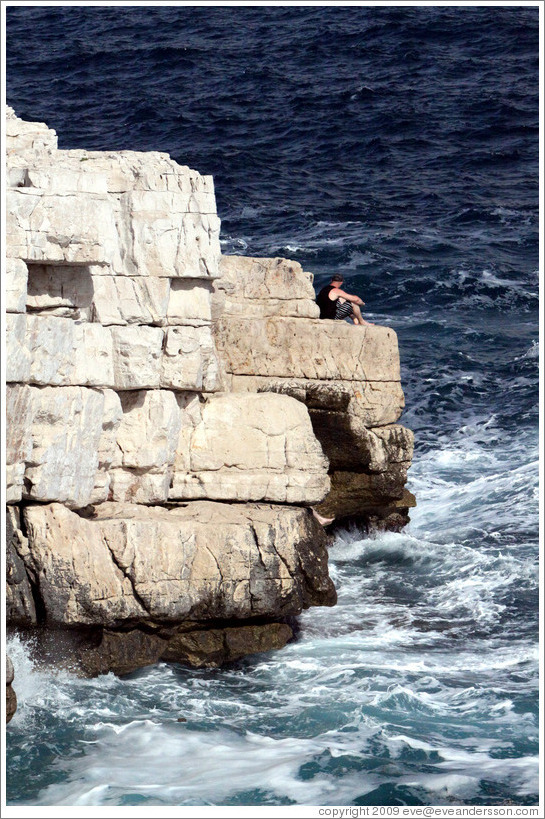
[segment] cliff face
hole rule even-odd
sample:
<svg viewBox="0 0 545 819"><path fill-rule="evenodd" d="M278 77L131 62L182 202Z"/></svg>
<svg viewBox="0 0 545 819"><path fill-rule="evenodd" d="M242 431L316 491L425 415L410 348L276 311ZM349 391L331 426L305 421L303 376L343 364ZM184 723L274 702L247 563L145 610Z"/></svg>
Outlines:
<svg viewBox="0 0 545 819"><path fill-rule="evenodd" d="M320 320L310 273L304 272L298 263L281 259L256 259L232 256L221 258L219 268L221 276L215 283L215 338L228 389L237 394L253 391L289 395L306 404L313 429L329 461L330 491L316 509L321 515L343 521L354 519L373 528L400 529L408 520L408 509L415 504L414 497L404 488L413 453L413 436L411 431L396 423L404 407L397 338L393 329L374 325L355 327L345 322Z"/></svg>
<svg viewBox="0 0 545 819"><path fill-rule="evenodd" d="M23 122L7 109L7 377L8 623L29 627L42 625L78 634L78 661L85 672L126 671L161 658L209 666L284 644L293 633L285 620L311 605L334 605L336 594L327 572L326 534L308 508L315 505L322 514L400 526L411 500L403 488L412 445L411 433L395 424L403 406L396 337L391 329L318 321L311 276L295 262L221 257L213 180L174 162L164 153L58 151L55 133L42 124Z"/></svg>

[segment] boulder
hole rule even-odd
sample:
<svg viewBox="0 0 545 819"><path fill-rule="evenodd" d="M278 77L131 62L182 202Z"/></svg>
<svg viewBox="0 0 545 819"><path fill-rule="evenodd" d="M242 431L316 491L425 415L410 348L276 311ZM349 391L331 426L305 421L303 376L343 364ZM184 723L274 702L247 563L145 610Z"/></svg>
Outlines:
<svg viewBox="0 0 545 819"><path fill-rule="evenodd" d="M276 619L297 613L311 605L333 605L336 593L327 572L326 536L309 510L276 505L194 502L170 509L129 504L105 503L95 507L91 517L83 517L58 504L25 507L24 515L28 534L28 551L24 567L35 576L46 623L51 626L101 626L109 628L147 622L178 623L188 620L199 622L264 617Z"/></svg>
<svg viewBox="0 0 545 819"><path fill-rule="evenodd" d="M327 462L313 432L306 406L290 397L282 395L248 393L244 394L220 394L209 397L203 407L201 419L180 444L189 449L178 454L169 496L171 500L208 498L216 500L253 501L269 501L309 505L321 501L328 492Z"/></svg>

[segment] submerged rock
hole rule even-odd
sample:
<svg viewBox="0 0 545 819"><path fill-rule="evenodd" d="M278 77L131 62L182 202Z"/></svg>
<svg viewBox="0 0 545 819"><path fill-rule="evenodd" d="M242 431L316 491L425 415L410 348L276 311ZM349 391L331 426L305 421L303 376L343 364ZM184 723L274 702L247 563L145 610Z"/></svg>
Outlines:
<svg viewBox="0 0 545 819"><path fill-rule="evenodd" d="M104 629L99 644L79 651L79 664L84 673L93 676L110 671L120 674L125 674L159 661L178 662L194 667L216 668L240 659L246 655L265 652L283 647L293 636L293 629L286 623L276 622L208 627L204 624L187 622L176 628L156 627L154 631L138 628L127 631Z"/></svg>

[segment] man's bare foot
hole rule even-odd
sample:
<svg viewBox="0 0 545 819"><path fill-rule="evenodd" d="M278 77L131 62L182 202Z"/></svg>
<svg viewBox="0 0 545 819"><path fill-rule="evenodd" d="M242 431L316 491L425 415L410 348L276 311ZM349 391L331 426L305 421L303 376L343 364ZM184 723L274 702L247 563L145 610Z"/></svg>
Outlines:
<svg viewBox="0 0 545 819"><path fill-rule="evenodd" d="M331 523L336 519L334 518L327 518L320 515L313 509L312 508L312 513L319 523L323 526L329 525Z"/></svg>

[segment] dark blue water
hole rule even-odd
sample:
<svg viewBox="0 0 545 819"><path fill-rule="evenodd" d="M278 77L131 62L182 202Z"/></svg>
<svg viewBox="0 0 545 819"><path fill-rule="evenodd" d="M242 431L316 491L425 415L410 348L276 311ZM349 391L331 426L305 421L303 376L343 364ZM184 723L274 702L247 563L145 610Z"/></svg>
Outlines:
<svg viewBox="0 0 545 819"><path fill-rule="evenodd" d="M21 118L47 122L64 148L159 150L215 179L224 253L288 256L316 274L317 285L339 268L365 300L369 319L397 329L407 407L402 421L417 433L409 484L420 502L406 531L367 539L357 530L342 532L330 550L331 570L340 597L337 608L305 612L299 642L215 673L161 665L120 681L111 675L87 682L36 668L29 644L12 641L20 708L8 731L8 803L23 805L537 805L538 353L538 9L526 7L300 7L24 7L7 9L7 99Z"/></svg>

